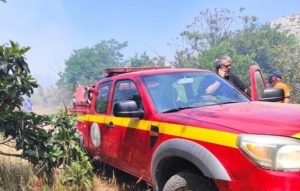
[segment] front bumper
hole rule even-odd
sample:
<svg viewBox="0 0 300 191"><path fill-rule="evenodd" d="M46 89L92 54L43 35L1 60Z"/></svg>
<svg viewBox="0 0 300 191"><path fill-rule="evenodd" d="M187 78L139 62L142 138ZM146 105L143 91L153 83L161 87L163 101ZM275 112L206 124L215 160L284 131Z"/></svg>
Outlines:
<svg viewBox="0 0 300 191"><path fill-rule="evenodd" d="M234 180L229 182L223 181L215 181L220 191L300 191L300 172L291 172L273 171L257 168L246 176L239 180Z"/></svg>

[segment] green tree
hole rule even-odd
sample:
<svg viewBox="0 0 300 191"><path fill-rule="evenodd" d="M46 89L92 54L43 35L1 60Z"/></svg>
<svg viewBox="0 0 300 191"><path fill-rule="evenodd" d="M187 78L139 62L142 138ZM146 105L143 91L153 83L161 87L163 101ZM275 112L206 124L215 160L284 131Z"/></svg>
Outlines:
<svg viewBox="0 0 300 191"><path fill-rule="evenodd" d="M235 23L235 25L242 26L246 16L242 15L244 8L241 8L238 13L236 13L227 9L217 9L201 11L199 13L194 19L194 21L190 26L189 24L185 30L169 45L175 49L176 57L175 56L176 62L174 63L175 67L193 67L197 65L197 60L198 54L209 49L214 47L225 41L232 36L232 24ZM255 20L255 17L246 17L249 19Z"/></svg>
<svg viewBox="0 0 300 191"><path fill-rule="evenodd" d="M36 80L30 75L30 71L27 63L25 59L24 54L31 48L27 47L20 47L17 43L10 41L10 43L2 46L0 46L0 115L11 112L16 108L20 109L22 105L23 97L26 96L30 97L33 93L33 89L38 86Z"/></svg>
<svg viewBox="0 0 300 191"><path fill-rule="evenodd" d="M158 57L150 58L144 51L144 53L140 55L136 54L134 57L130 58L127 62L129 62L129 66L132 67L150 66L164 66L165 64L165 58L163 57Z"/></svg>
<svg viewBox="0 0 300 191"><path fill-rule="evenodd" d="M127 46L127 42L120 43L112 39L108 41L103 41L97 44L91 48L85 48L73 51L74 52L65 63L66 67L63 73L59 73L60 78L57 83L58 88L64 88L71 89L72 85L77 81L84 84L89 84L98 80L104 75L100 73L102 70L109 67L116 67L122 65L123 55L120 53L121 49Z"/></svg>
<svg viewBox="0 0 300 191"><path fill-rule="evenodd" d="M276 70L281 70L285 76L285 80L293 89L292 97L294 102L300 102L299 93L299 85L300 81L299 77L300 69L300 52L299 43L293 35L289 35L281 32L276 28L272 27L268 24L260 24L255 16L234 15L231 11L221 9L220 11L216 10L203 12L200 12L200 16L196 17L193 24L187 27L187 30L181 33L182 42L181 46L184 49L177 49L175 67L184 67L201 68L214 70L214 60L221 55L227 55L231 56L234 62L234 72L249 85L249 69L250 65L257 63L262 69L266 73ZM232 23L236 23L235 27L231 27ZM240 9L239 15L245 10Z"/></svg>
<svg viewBox="0 0 300 191"><path fill-rule="evenodd" d="M231 46L237 51L237 55L244 56L248 56L254 61L248 64L240 63L240 66L238 72L241 76L245 74L244 70L250 65L254 63L258 63L262 69L266 74L270 74L273 70L280 70L284 73L285 77L285 81L289 84L295 89L298 82L294 77L299 75L300 65L300 56L299 58L300 48L299 44L294 35L288 35L279 31L277 28L272 28L269 24L265 24L260 26L255 25L251 25L243 30L237 31L231 41Z"/></svg>
<svg viewBox="0 0 300 191"><path fill-rule="evenodd" d="M16 43L12 41L8 44L0 46L0 131L5 139L0 144L4 144L12 140L15 140L17 150L22 150L21 154L13 154L0 151L0 154L10 156L17 156L28 160L38 168L41 175L47 176L47 179L50 183L52 179L52 173L55 168L62 167L66 168L65 175L71 179L64 180L65 184L74 183L80 185L81 188L91 188L91 179L92 167L86 154L79 144L79 136L74 127L74 116L70 115L67 111L60 113L54 117L45 115L37 115L31 112L27 113L20 111L22 105L23 97L26 96L30 97L33 93L33 88L37 88L37 83L35 79L31 77L29 68L24 55L29 49L29 47L21 47ZM52 124L54 129L46 130L42 127ZM79 165L83 171L77 171Z"/></svg>
<svg viewBox="0 0 300 191"><path fill-rule="evenodd" d="M110 67L119 67L124 65L123 56L120 51L125 47L127 47L127 42L120 43L113 39L107 41L102 41L94 46L90 48L86 48L75 50L65 63L66 67L64 71L59 74L60 79L56 82L57 88L57 94L56 99L52 100L58 105L70 105L71 103L73 92L72 88L74 83L77 82L81 84L88 85L96 82L105 76L100 72L103 70Z"/></svg>

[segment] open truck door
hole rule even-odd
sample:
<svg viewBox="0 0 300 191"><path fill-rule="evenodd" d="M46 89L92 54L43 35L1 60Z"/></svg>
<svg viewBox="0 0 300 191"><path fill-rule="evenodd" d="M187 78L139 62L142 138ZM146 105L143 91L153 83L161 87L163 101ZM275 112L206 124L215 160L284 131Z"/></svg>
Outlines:
<svg viewBox="0 0 300 191"><path fill-rule="evenodd" d="M250 77L251 93L251 97L252 101L261 101L278 102L283 101L284 97L284 93L282 89L274 88L270 87L269 88L267 83L259 66L260 65L255 64L250 67Z"/></svg>

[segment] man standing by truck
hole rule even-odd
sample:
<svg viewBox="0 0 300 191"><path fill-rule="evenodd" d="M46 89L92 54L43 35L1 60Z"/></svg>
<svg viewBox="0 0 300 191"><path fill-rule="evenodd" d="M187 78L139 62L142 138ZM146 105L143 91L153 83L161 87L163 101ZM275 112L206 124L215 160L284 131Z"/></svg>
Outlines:
<svg viewBox="0 0 300 191"><path fill-rule="evenodd" d="M228 56L219 56L215 61L215 66L216 70L215 71L219 76L223 78L229 82L237 88L242 92L250 97L251 95L250 89L235 75L231 72L230 72L232 65L232 61L230 57ZM214 82L208 81L210 80L205 80L205 83L210 84L205 91L208 94L210 94L214 92L219 88L220 84L218 81Z"/></svg>

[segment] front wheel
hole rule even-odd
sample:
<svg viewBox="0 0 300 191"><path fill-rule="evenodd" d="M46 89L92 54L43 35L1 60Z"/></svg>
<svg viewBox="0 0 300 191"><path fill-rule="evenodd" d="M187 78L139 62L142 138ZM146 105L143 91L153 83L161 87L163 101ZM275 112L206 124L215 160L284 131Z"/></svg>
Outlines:
<svg viewBox="0 0 300 191"><path fill-rule="evenodd" d="M208 179L195 173L188 171L181 171L174 175L168 180L164 186L163 191L218 191L218 190L214 183Z"/></svg>

